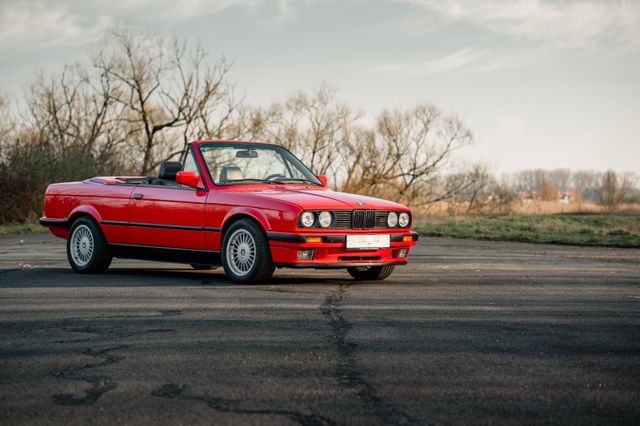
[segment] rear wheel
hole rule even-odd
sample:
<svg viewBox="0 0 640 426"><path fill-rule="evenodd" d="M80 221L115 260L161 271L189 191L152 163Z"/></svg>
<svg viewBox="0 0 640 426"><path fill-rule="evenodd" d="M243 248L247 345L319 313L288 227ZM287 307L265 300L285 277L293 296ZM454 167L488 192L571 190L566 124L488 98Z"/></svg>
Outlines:
<svg viewBox="0 0 640 426"><path fill-rule="evenodd" d="M250 219L241 219L231 225L226 231L223 240L222 264L227 275L231 280L241 283L257 283L267 281L273 274L275 268L272 262L270 248L264 231L257 223Z"/></svg>
<svg viewBox="0 0 640 426"><path fill-rule="evenodd" d="M91 219L87 217L80 217L72 223L67 241L67 255L69 263L74 270L79 273L102 273L107 270L112 260L112 256L108 248L106 241L99 226Z"/></svg>
<svg viewBox="0 0 640 426"><path fill-rule="evenodd" d="M354 267L350 267L346 269L352 277L357 280L383 280L390 276L394 269L395 265L386 265L382 266L376 266Z"/></svg>

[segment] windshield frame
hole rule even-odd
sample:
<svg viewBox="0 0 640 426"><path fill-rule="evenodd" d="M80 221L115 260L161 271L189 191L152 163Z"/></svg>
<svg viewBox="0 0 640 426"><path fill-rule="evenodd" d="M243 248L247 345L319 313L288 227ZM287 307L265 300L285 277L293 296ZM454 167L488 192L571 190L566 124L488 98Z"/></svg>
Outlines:
<svg viewBox="0 0 640 426"><path fill-rule="evenodd" d="M218 142L204 142L198 144L198 150L204 164L207 173L212 184L217 187L224 187L240 185L288 185L307 186L312 185L322 187L324 186L313 172L297 157L287 149L282 146L268 143L252 142L226 141ZM279 181L261 182L243 182L241 181L225 183L217 183L211 174L211 170L204 154L202 147L227 147L247 149L265 150L284 151L282 156L284 161L288 161L294 166L298 165L302 170L308 172L311 178L309 183L277 182ZM287 153L292 158L286 158Z"/></svg>

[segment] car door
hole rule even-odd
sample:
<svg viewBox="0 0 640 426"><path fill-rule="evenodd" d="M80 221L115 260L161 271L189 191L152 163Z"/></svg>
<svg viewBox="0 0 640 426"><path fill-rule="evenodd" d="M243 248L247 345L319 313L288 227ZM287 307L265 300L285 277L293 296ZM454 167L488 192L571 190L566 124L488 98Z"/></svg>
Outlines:
<svg viewBox="0 0 640 426"><path fill-rule="evenodd" d="M180 249L205 250L205 214L207 190L196 189L173 183L161 185L138 185L131 194L130 222L131 232L131 245L162 247ZM190 149L184 164L187 170L195 166L193 153Z"/></svg>

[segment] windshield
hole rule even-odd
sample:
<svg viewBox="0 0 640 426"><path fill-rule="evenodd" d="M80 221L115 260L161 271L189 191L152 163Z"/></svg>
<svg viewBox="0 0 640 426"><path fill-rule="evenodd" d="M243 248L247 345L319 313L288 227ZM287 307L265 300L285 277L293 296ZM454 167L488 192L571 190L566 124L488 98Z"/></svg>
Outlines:
<svg viewBox="0 0 640 426"><path fill-rule="evenodd" d="M281 147L269 145L240 143L216 143L201 144L200 149L211 177L214 182L219 185L263 183L272 184L282 184L286 183L322 185L315 175L299 160L288 151Z"/></svg>

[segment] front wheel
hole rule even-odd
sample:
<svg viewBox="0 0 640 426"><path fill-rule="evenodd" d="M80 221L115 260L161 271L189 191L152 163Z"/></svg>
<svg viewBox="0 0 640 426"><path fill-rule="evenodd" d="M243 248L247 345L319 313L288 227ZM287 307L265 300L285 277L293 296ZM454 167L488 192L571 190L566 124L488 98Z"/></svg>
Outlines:
<svg viewBox="0 0 640 426"><path fill-rule="evenodd" d="M386 265L382 266L376 266L354 267L350 267L346 269L352 277L356 280L383 280L390 276L394 269L395 265Z"/></svg>
<svg viewBox="0 0 640 426"><path fill-rule="evenodd" d="M248 219L241 219L234 223L227 229L223 238L222 251L222 263L226 274L233 281L241 283L257 283L267 281L272 275L275 269L272 262L269 244L262 228L255 221Z"/></svg>
<svg viewBox="0 0 640 426"><path fill-rule="evenodd" d="M92 219L85 217L81 217L74 221L71 227L67 241L67 255L69 263L74 270L79 273L102 273L107 270L112 260L112 256L109 250L103 234L98 225Z"/></svg>

